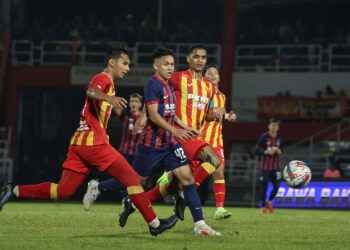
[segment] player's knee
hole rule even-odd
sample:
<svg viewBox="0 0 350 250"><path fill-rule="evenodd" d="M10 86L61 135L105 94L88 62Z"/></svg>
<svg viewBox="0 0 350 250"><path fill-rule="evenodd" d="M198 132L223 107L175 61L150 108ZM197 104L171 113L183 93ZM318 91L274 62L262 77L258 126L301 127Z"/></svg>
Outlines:
<svg viewBox="0 0 350 250"><path fill-rule="evenodd" d="M184 185L190 185L194 183L195 181L192 175L188 176L182 176L181 180L180 180L183 186Z"/></svg>
<svg viewBox="0 0 350 250"><path fill-rule="evenodd" d="M224 168L221 164L220 166L213 174L214 179L216 180L220 180L224 179Z"/></svg>

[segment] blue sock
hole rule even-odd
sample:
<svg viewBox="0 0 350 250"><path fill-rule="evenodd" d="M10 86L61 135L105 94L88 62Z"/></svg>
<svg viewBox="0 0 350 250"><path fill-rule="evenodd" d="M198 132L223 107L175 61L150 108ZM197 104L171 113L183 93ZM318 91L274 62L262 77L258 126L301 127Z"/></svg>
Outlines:
<svg viewBox="0 0 350 250"><path fill-rule="evenodd" d="M123 184L119 181L115 179L110 179L99 183L97 187L100 192L105 192L109 191L114 192L120 191L125 189L125 185Z"/></svg>
<svg viewBox="0 0 350 250"><path fill-rule="evenodd" d="M200 220L204 220L203 218L203 214L200 199L197 192L194 184L190 184L192 185L183 186L183 188L184 198L187 203L192 215L194 222L196 222Z"/></svg>

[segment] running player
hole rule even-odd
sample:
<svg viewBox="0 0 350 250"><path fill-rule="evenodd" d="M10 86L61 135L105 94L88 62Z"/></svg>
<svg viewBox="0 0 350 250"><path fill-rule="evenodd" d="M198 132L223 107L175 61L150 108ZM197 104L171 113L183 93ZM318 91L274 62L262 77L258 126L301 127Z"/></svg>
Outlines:
<svg viewBox="0 0 350 250"><path fill-rule="evenodd" d="M155 74L150 79L144 87L144 93L147 112L149 118L147 124L140 137L138 148L138 153L133 164L136 171L141 175L144 181L150 175L152 171L158 164L162 164L168 172L172 171L182 185L183 189L184 197L188 205L195 223L194 232L195 235L221 235L205 223L199 197L195 187L194 180L185 154L181 146L177 140L186 141L199 134L198 130L191 128L183 123L175 114L175 93L172 84L167 81L173 73L175 65L173 51L164 47L160 47L155 50L153 57L153 66L155 70ZM120 222L121 226L125 226L128 216L135 211L131 204L130 200L124 200L124 210L120 217ZM174 123L178 123L178 127L174 127Z"/></svg>
<svg viewBox="0 0 350 250"><path fill-rule="evenodd" d="M115 109L115 112L119 118L122 122L122 137L119 148L119 151L129 163L131 165L132 165L136 151L136 148L139 137L142 130L134 130L135 124L138 120L140 116L141 112L143 99L141 95L137 93L134 93L129 96L129 109ZM114 192L118 191L125 190L125 186L119 181L115 179L111 179L104 181L100 183L96 180L93 179L89 181L87 190L84 196L83 201L84 209L88 211L97 199L101 192Z"/></svg>
<svg viewBox="0 0 350 250"><path fill-rule="evenodd" d="M261 187L261 193L260 198L262 207L261 210L262 214L265 214L268 210L272 213L274 212L274 208L271 202L275 197L278 191L281 178L281 174L279 164L279 157L282 153L283 147L283 140L282 136L278 133L280 125L280 121L271 117L268 127L268 131L262 134L256 146L255 150L255 154L260 156L260 169L261 175L260 179ZM266 200L267 195L268 183L272 181L273 189L270 194L268 200Z"/></svg>
<svg viewBox="0 0 350 250"><path fill-rule="evenodd" d="M209 105L211 109L215 112L219 113L221 117L214 121L205 121L201 131L205 137L206 142L213 147L216 152L219 156L221 161L219 168L213 173L214 183L214 195L216 203L216 210L214 214L214 219L224 219L229 218L232 214L224 208L224 204L226 192L224 173L225 162L224 153L223 141L222 134L222 121L227 120L230 122L234 122L236 119L236 114L231 110L227 115L225 106L226 99L225 95L220 91L218 87L220 79L218 68L214 65L208 65L203 73L205 78L212 82L215 87L215 94Z"/></svg>
<svg viewBox="0 0 350 250"><path fill-rule="evenodd" d="M93 77L86 90L87 97L83 108L81 112L80 125L71 140L66 160L63 164L63 172L58 184L48 182L32 185L26 185L14 186L13 191L10 183L4 186L0 196L0 209L10 199L13 193L16 197L23 198L42 199L46 200L51 199L68 199L73 195L89 173L92 167L104 172L121 181L126 186L130 198L140 211L149 226L149 232L153 235L159 234L175 225L177 220L175 215L165 220L158 219L153 209L149 200L145 194L141 185L139 176L132 168L121 154L110 145L106 129L112 108L125 108L127 103L125 99L120 97L115 96L114 82L125 77L129 70L130 60L127 50L120 48L110 48L107 53L104 72L98 74Z"/></svg>

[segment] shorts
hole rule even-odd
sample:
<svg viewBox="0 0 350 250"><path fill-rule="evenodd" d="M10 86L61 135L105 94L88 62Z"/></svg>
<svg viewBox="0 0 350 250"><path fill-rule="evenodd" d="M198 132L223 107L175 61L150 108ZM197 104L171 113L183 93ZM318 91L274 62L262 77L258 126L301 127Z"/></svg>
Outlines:
<svg viewBox="0 0 350 250"><path fill-rule="evenodd" d="M74 145L70 146L67 155L66 159L63 164L63 168L71 170L78 173L88 174L91 170L92 166L93 167L102 172L106 170L110 165L121 157L124 157L120 153L109 144L101 144L103 145L89 146L82 146Z"/></svg>
<svg viewBox="0 0 350 250"><path fill-rule="evenodd" d="M266 183L270 181L274 183L275 182L277 182L281 180L281 171L277 170L261 170L261 174L260 179L261 182Z"/></svg>
<svg viewBox="0 0 350 250"><path fill-rule="evenodd" d="M188 164L187 158L180 144L176 144L168 148L155 148L147 147L141 144L139 144L138 148L138 152L135 158L133 165L134 170L140 175L144 177L150 176L152 170L160 164L164 167L166 171L171 171L177 168Z"/></svg>
<svg viewBox="0 0 350 250"><path fill-rule="evenodd" d="M185 142L180 140L179 141L185 153L189 160L196 160L199 153L204 147L208 145L202 136L198 136L194 138L186 141Z"/></svg>

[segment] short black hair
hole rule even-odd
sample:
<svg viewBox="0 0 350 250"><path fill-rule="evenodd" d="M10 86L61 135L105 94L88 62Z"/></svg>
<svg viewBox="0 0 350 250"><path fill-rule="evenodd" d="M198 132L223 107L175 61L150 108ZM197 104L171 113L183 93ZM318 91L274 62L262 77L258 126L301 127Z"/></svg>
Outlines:
<svg viewBox="0 0 350 250"><path fill-rule="evenodd" d="M269 123L269 124L273 123L277 123L280 124L280 120L279 120L275 118L270 118Z"/></svg>
<svg viewBox="0 0 350 250"><path fill-rule="evenodd" d="M133 93L129 96L130 100L132 98L138 98L142 104L143 100L143 97L138 93Z"/></svg>
<svg viewBox="0 0 350 250"><path fill-rule="evenodd" d="M192 53L195 49L202 49L206 51L207 53L207 48L202 44L196 43L198 44L191 44L188 48L188 55Z"/></svg>
<svg viewBox="0 0 350 250"><path fill-rule="evenodd" d="M160 46L158 47L154 50L152 55L153 61L156 59L161 57L170 55L170 56L174 57L174 53L173 50L168 48L164 46Z"/></svg>
<svg viewBox="0 0 350 250"><path fill-rule="evenodd" d="M204 76L208 69L210 68L214 68L219 71L218 67L216 67L218 66L214 64L210 64L206 66L202 74Z"/></svg>
<svg viewBox="0 0 350 250"><path fill-rule="evenodd" d="M106 52L105 59L105 67L109 66L108 65L109 60L113 58L114 59L119 59L122 55L123 54L127 55L129 58L130 60L130 55L126 49L122 47L117 47L111 46L113 47L108 48Z"/></svg>

